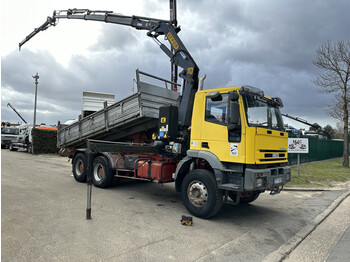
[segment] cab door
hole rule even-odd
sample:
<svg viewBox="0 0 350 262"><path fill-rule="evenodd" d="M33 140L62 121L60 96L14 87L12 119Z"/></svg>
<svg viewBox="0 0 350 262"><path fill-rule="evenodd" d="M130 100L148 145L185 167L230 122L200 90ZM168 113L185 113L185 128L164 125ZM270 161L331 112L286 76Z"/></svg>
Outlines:
<svg viewBox="0 0 350 262"><path fill-rule="evenodd" d="M220 161L233 162L244 162L245 148L242 144L241 140L241 128L240 124L236 126L234 130L233 129L229 130L228 126L230 114L229 105L229 94L227 93L211 92L206 95L204 120L202 126L201 138L200 143L201 150L210 151L218 157ZM240 114L240 107L239 106L235 114Z"/></svg>

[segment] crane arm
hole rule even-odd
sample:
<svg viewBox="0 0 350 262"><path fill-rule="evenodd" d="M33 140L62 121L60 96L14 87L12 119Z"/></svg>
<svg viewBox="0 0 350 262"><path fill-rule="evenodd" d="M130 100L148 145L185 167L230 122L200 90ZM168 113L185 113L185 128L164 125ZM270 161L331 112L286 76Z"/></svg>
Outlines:
<svg viewBox="0 0 350 262"><path fill-rule="evenodd" d="M13 106L9 103L8 102L7 106L10 106L13 110L21 119L25 124L27 124L26 120L21 116Z"/></svg>
<svg viewBox="0 0 350 262"><path fill-rule="evenodd" d="M299 118L300 117L295 117L288 114L285 114L281 113L281 115L289 118L302 123L315 128L316 129L320 129L321 127L317 124L312 124L303 119Z"/></svg>
<svg viewBox="0 0 350 262"><path fill-rule="evenodd" d="M185 80L184 83L181 97L178 104L179 110L179 119L180 125L187 127L191 125L192 109L195 94L197 90L199 69L194 60L177 34L180 30L180 28L173 25L170 21L138 16L126 16L114 13L111 11L106 11L83 9L70 9L66 10L55 10L52 17L48 17L46 22L37 28L22 41L19 44L19 49L28 41L38 33L52 26L56 26L58 19L73 19L88 20L115 24L129 26L139 30L147 30L147 36L151 37L159 46L162 51L170 58L173 63L184 70L178 75ZM174 51L172 51L166 46L158 40L158 36L163 35L167 41L168 40Z"/></svg>
<svg viewBox="0 0 350 262"><path fill-rule="evenodd" d="M38 33L45 30L51 26L55 26L56 24L56 19L54 19L51 17L47 17L47 20L42 25L37 28L33 29L35 30L27 36L26 36L24 40L22 40L19 44L19 51L21 50L21 46L31 39L33 37Z"/></svg>
<svg viewBox="0 0 350 262"><path fill-rule="evenodd" d="M289 118L302 123L312 127L316 129L316 131L319 131L323 133L327 138L327 139L331 139L331 135L325 130L320 126L317 123L313 124L310 123L305 120L298 117L296 117L286 114L281 113L281 115Z"/></svg>

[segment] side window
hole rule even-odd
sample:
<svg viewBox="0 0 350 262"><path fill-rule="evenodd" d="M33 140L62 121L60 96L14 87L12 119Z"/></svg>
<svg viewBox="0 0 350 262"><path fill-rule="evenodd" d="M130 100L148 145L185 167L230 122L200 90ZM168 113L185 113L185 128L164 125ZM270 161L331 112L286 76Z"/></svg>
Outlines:
<svg viewBox="0 0 350 262"><path fill-rule="evenodd" d="M228 99L227 94L220 94L214 98L206 98L206 104L205 121L217 124L223 125L227 125L227 103Z"/></svg>

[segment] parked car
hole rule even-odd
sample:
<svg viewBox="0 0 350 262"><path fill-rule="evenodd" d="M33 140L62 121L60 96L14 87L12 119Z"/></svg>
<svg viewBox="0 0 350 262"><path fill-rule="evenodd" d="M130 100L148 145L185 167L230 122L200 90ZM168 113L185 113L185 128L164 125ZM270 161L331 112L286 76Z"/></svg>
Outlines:
<svg viewBox="0 0 350 262"><path fill-rule="evenodd" d="M16 139L19 134L19 129L15 127L3 127L1 130L1 148L8 148L11 141L15 139Z"/></svg>

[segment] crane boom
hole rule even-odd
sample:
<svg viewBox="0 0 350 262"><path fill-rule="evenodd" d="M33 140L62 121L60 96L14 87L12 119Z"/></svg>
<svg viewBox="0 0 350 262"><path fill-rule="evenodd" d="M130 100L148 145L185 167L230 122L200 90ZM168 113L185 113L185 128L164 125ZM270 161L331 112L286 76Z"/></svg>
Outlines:
<svg viewBox="0 0 350 262"><path fill-rule="evenodd" d="M288 114L285 114L281 113L281 115L289 118L302 123L315 128L316 129L320 129L321 127L317 124L312 124L303 119L299 118L300 117L295 117Z"/></svg>
<svg viewBox="0 0 350 262"><path fill-rule="evenodd" d="M9 103L8 102L7 106L10 106L13 110L21 119L25 124L27 124L26 120L21 116L13 106Z"/></svg>
<svg viewBox="0 0 350 262"><path fill-rule="evenodd" d="M312 127L316 129L316 131L319 131L323 133L327 138L327 139L331 139L331 135L325 130L320 126L317 123L313 124L310 123L305 120L298 117L296 117L286 114L281 113L281 115L289 118L302 123Z"/></svg>
<svg viewBox="0 0 350 262"><path fill-rule="evenodd" d="M162 51L170 58L173 63L184 70L178 75L184 79L184 83L181 97L178 104L179 112L179 121L181 126L188 127L191 125L192 112L194 97L197 90L199 69L194 60L179 37L178 34L180 27L175 27L171 21L138 16L126 16L107 11L83 9L70 9L66 10L54 10L52 17L48 17L46 21L41 26L37 28L22 41L19 44L19 49L28 41L38 33L52 26L56 26L59 19L75 19L88 20L115 24L129 26L139 30L148 30L147 35L153 39L159 46ZM164 35L172 47L173 51L158 40L158 36Z"/></svg>

